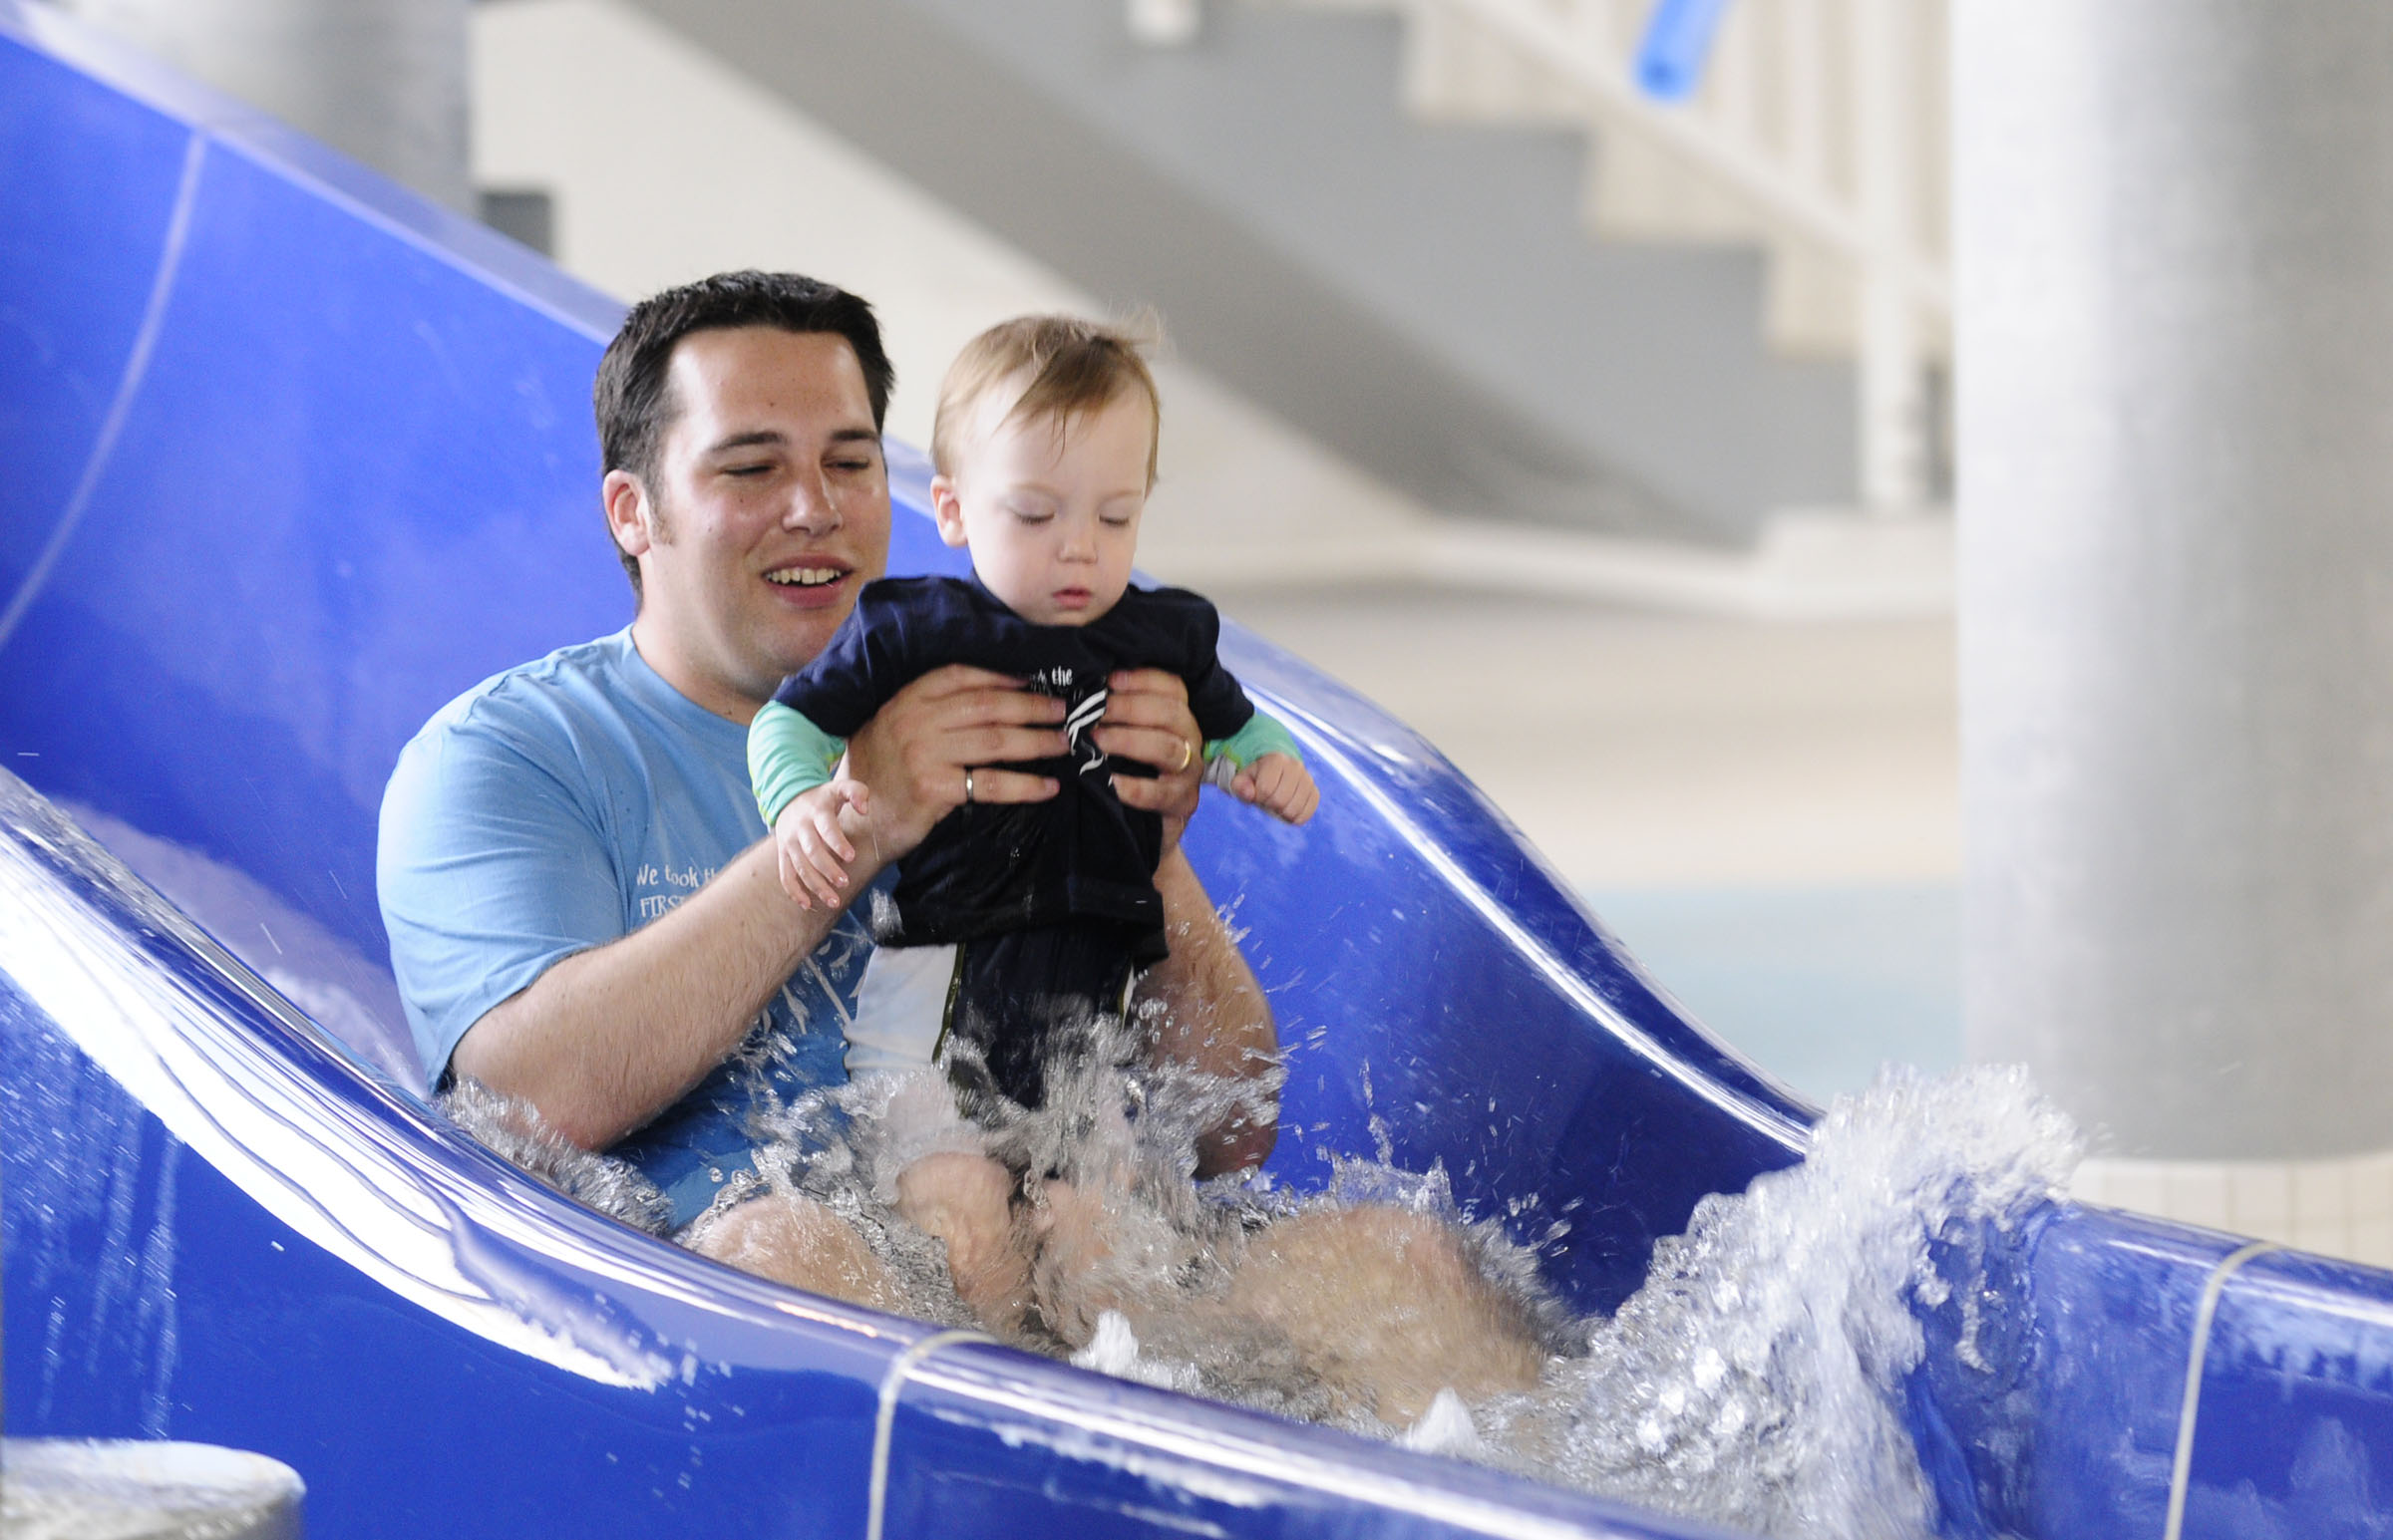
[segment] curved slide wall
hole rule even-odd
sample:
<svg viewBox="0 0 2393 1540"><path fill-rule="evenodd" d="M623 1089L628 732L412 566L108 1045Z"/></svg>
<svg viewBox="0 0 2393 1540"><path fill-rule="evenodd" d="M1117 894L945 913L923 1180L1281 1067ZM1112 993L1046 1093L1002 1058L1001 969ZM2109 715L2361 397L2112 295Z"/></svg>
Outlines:
<svg viewBox="0 0 2393 1540"><path fill-rule="evenodd" d="M625 623L629 597L600 531L586 384L617 310L522 252L30 5L0 4L0 1202L5 1202L7 1426L10 1434L171 1435L262 1449L303 1472L314 1533L925 1533L1041 1534L1062 1522L1098 1534L1694 1533L1592 1498L1094 1376L748 1280L577 1209L469 1142L420 1103L372 898L373 812L396 749L441 702L497 669ZM1502 1216L1581 1309L1617 1304L1698 1198L1795 1158L1808 1116L1660 1000L1468 784L1400 724L1250 637L1230 638L1231 663L1303 736L1326 787L1323 815L1302 833L1230 814L1200 818L1191 848L1213 891L1229 895L1293 1053L1275 1178L1317 1185L1332 1154L1377 1152L1415 1170L1441 1162L1467 1212ZM1960 1367L1941 1318L1911 1403L1951 1533L2162 1532L2177 1475L2186 1534L2266 1534L2306 1515L2367 1526L2393 1434L2393 1279L2301 1258L2261 1257L2205 1293L2231 1239L2062 1208L1995 1264L2017 1286L1988 1329L2006 1350L1992 1374ZM946 561L922 519L900 517L893 567ZM2200 1438L2181 1461L2188 1354L2205 1343ZM924 467L897 463L898 502L920 508Z"/></svg>

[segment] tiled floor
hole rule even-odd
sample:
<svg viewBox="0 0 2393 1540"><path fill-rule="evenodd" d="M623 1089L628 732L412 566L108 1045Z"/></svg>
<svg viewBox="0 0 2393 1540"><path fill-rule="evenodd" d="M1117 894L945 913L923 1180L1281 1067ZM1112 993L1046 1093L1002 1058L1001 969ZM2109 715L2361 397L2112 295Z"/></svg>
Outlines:
<svg viewBox="0 0 2393 1540"><path fill-rule="evenodd" d="M2393 1151L2319 1160L2219 1162L2089 1159L2080 1170L2072 1191L2082 1199L2145 1212L2162 1213L2195 1224L2383 1267L2393 1267Z"/></svg>

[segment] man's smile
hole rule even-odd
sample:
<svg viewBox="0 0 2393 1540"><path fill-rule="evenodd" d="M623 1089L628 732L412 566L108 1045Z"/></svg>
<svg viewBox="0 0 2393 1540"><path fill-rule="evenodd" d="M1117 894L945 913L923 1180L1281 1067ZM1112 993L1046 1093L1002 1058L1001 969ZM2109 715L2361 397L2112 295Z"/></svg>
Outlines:
<svg viewBox="0 0 2393 1540"><path fill-rule="evenodd" d="M818 558L791 563L765 572L763 577L796 603L807 606L829 602L842 591L843 580L853 575L853 569L843 564L827 562Z"/></svg>
<svg viewBox="0 0 2393 1540"><path fill-rule="evenodd" d="M776 569L765 574L769 581L788 586L813 587L835 582L848 573L845 567L799 564Z"/></svg>

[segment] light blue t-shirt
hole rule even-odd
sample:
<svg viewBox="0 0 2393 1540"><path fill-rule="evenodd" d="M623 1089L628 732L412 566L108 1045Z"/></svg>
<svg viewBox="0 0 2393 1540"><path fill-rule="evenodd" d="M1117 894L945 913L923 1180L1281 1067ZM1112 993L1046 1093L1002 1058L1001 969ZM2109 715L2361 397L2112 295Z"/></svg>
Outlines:
<svg viewBox="0 0 2393 1540"><path fill-rule="evenodd" d="M678 905L765 833L748 780L745 728L707 711L676 691L640 657L628 630L497 675L443 708L403 750L381 805L378 887L398 984L428 1083L436 1089L466 1029L564 957L617 939ZM871 944L852 910L784 987L739 1050L685 1097L608 1152L641 1168L670 1198L677 1226L701 1212L724 1181L753 1165L752 1109L846 1080L844 1030Z"/></svg>

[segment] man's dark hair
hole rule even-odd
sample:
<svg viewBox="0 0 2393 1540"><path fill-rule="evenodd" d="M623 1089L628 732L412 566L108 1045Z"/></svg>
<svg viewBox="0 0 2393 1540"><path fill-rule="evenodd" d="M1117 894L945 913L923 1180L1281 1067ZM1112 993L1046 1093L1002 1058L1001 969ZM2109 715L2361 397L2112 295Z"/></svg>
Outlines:
<svg viewBox="0 0 2393 1540"><path fill-rule="evenodd" d="M631 308L599 364L592 395L604 471L622 469L638 478L656 496L655 463L664 438L679 410L669 390L669 362L680 340L698 331L763 326L801 334L836 334L849 342L862 370L875 430L881 428L894 377L869 303L835 286L797 274L746 270L719 274L652 295ZM617 552L636 593L641 586L636 558L617 545Z"/></svg>

